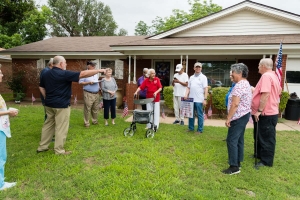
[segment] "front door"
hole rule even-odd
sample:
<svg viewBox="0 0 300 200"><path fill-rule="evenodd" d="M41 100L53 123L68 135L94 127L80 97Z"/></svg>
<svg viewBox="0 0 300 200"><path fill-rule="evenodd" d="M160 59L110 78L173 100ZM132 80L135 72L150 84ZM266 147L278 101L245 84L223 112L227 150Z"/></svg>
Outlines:
<svg viewBox="0 0 300 200"><path fill-rule="evenodd" d="M156 77L158 77L160 80L163 87L171 85L170 84L170 75L171 65L171 61L155 61L155 65ZM162 88L161 95L161 100L163 100L163 90Z"/></svg>

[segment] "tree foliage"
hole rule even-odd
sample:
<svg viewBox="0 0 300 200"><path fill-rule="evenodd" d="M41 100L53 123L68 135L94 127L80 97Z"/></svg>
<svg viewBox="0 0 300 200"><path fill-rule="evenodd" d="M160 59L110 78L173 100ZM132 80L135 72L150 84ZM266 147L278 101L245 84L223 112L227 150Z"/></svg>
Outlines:
<svg viewBox="0 0 300 200"><path fill-rule="evenodd" d="M114 21L112 13L109 6L107 6L103 3L96 0L48 0L49 6L52 12L52 18L49 22L52 30L51 35L54 36L97 36L120 35L127 35L127 31L124 29L120 29L118 34L116 31L118 27L115 21Z"/></svg>
<svg viewBox="0 0 300 200"><path fill-rule="evenodd" d="M35 5L33 0L3 0L0 4L0 47L9 48L20 45L38 41L43 39L47 34L46 24L48 16L44 15L45 14L43 10L39 10Z"/></svg>
<svg viewBox="0 0 300 200"><path fill-rule="evenodd" d="M212 3L212 0L208 2L205 0L201 3L200 0L193 0L193 2L189 0L189 4L191 7L188 13L182 10L178 9L174 9L171 16L163 18L158 16L152 21L152 25L148 26L145 22L141 21L138 23L135 29L135 35L146 35L157 34L171 29L182 25L189 22L193 21L219 11L223 8L222 7L216 4Z"/></svg>

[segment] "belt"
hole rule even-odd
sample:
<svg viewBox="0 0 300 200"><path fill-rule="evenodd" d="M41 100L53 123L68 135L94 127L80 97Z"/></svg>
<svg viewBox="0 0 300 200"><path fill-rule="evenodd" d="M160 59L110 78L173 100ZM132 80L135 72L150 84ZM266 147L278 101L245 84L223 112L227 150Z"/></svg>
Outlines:
<svg viewBox="0 0 300 200"><path fill-rule="evenodd" d="M98 92L92 92L85 90L83 91L93 94L98 94Z"/></svg>

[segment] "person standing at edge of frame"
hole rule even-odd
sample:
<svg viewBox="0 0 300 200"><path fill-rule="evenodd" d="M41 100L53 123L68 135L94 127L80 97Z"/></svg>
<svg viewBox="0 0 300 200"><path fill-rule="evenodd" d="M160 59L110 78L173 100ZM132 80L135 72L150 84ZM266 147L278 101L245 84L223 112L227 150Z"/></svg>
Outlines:
<svg viewBox="0 0 300 200"><path fill-rule="evenodd" d="M276 127L278 120L280 95L282 90L280 84L279 80L274 71L272 71L273 67L273 61L269 58L264 58L266 59L261 59L258 68L261 77L254 90L251 108L251 112L254 125L254 157L257 156L261 161L257 163L256 167L262 167L267 166L272 167L274 161L276 141ZM256 132L258 128L258 133Z"/></svg>
<svg viewBox="0 0 300 200"><path fill-rule="evenodd" d="M172 82L173 88L173 104L175 116L176 120L172 123L175 124L181 123L180 124L180 125L184 125L184 117L181 113L180 110L181 102L181 98L185 96L186 89L188 84L188 80L189 80L188 76L184 71L182 64L177 64L175 71L177 72L174 76L174 78Z"/></svg>
<svg viewBox="0 0 300 200"><path fill-rule="evenodd" d="M143 76L140 77L137 82L138 87L143 83L145 79L149 77L148 72L148 68L144 68L143 71ZM139 99L146 99L146 97L147 89L143 89L145 90L141 90L139 93ZM142 110L147 110L146 104L143 104L142 106Z"/></svg>
<svg viewBox="0 0 300 200"><path fill-rule="evenodd" d="M90 122L89 118L91 113L92 123L93 125L97 125L98 123L99 101L99 91L100 87L99 86L98 75L96 74L94 75L89 77L83 78L79 80L79 84L83 85L84 107L84 126L87 128L91 127L90 126ZM87 70L95 70L95 68L97 64L96 62L88 61L87 64Z"/></svg>
<svg viewBox="0 0 300 200"><path fill-rule="evenodd" d="M195 124L194 125L195 117L195 111L197 112L198 116L198 128L196 134L202 134L203 132L204 121L203 112L203 106L206 106L207 102L208 90L208 83L207 78L202 72L201 74L202 68L202 63L198 62L194 64L194 68L195 72L190 78L188 82L188 85L186 90L185 99L189 98L193 98L194 101L193 104L194 107L193 118L189 118L188 129L186 132L194 132L194 128Z"/></svg>
<svg viewBox="0 0 300 200"><path fill-rule="evenodd" d="M16 186L16 182L5 182L4 179L5 179L4 172L4 168L6 161L7 157L6 142L6 138L10 138L11 136L9 117L13 117L17 115L19 110L15 109L7 109L7 107L5 101L1 95L0 93L0 142L0 191L3 190ZM3 75L1 69L1 63L0 66L0 82L2 82L2 79Z"/></svg>

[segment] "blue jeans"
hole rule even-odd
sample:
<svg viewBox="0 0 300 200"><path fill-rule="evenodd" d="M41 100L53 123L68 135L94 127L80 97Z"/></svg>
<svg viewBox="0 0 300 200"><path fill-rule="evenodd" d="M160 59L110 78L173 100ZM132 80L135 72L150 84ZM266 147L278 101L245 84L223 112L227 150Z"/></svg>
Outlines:
<svg viewBox="0 0 300 200"><path fill-rule="evenodd" d="M230 122L230 126L228 129L228 133L226 141L227 141L228 157L230 167L231 166L238 166L238 163L242 162L244 157L244 135L246 126L249 120L250 114L251 113L248 113L240 118L232 121Z"/></svg>
<svg viewBox="0 0 300 200"><path fill-rule="evenodd" d="M0 188L3 187L4 183L4 166L6 162L7 157L6 148L6 136L3 131L0 131Z"/></svg>
<svg viewBox="0 0 300 200"><path fill-rule="evenodd" d="M194 131L194 127L195 115L195 111L197 112L198 118L198 127L197 131L199 132L203 132L203 116L202 103L194 102L194 109L193 118L189 118L188 125L189 130Z"/></svg>

